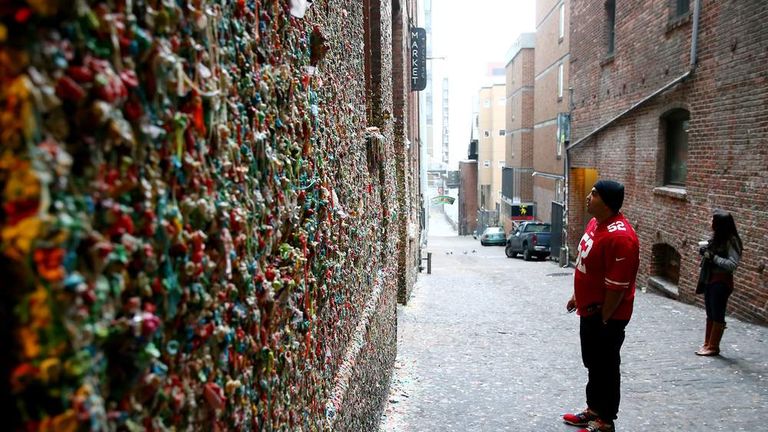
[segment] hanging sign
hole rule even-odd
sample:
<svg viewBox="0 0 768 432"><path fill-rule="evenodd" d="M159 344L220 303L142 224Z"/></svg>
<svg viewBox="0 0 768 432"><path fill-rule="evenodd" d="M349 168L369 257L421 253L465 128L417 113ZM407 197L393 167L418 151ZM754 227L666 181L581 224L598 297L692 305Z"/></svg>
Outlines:
<svg viewBox="0 0 768 432"><path fill-rule="evenodd" d="M421 91L425 89L427 82L427 75L426 62L427 58L426 51L426 29L414 27L411 30L411 75L411 91Z"/></svg>

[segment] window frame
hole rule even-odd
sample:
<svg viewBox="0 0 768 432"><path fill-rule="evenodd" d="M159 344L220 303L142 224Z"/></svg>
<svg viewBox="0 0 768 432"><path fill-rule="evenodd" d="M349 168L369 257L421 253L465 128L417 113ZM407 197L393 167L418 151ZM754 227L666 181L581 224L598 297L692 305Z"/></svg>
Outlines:
<svg viewBox="0 0 768 432"><path fill-rule="evenodd" d="M607 48L607 55L610 56L614 55L616 46L616 0L608 0L604 3L606 14L606 26Z"/></svg>
<svg viewBox="0 0 768 432"><path fill-rule="evenodd" d="M691 12L691 4L690 0L672 0L673 17L678 18L683 17ZM680 7L684 5L685 9L683 11Z"/></svg>
<svg viewBox="0 0 768 432"><path fill-rule="evenodd" d="M663 130L661 136L664 154L664 156L661 161L662 165L662 185L679 188L685 188L687 179L687 168L690 121L691 117L689 111L683 108L674 108L664 113L661 119L663 126ZM683 175L678 172L681 168L672 168L676 165L678 166L682 164ZM681 142L674 140L682 138Z"/></svg>
<svg viewBox="0 0 768 432"><path fill-rule="evenodd" d="M559 42L562 42L564 40L565 32L565 4L564 2L560 4L559 17Z"/></svg>
<svg viewBox="0 0 768 432"><path fill-rule="evenodd" d="M564 64L560 63L558 67L557 88L557 95L558 101L562 100L563 99L564 91Z"/></svg>

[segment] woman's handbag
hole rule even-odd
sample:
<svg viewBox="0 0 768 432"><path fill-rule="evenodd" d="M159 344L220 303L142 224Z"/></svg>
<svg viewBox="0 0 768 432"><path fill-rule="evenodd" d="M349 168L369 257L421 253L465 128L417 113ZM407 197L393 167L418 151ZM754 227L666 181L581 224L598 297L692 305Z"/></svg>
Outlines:
<svg viewBox="0 0 768 432"><path fill-rule="evenodd" d="M698 282L696 288L696 294L702 294L705 292L705 288L706 284L709 279L710 271L710 261L703 258L700 265L700 272Z"/></svg>

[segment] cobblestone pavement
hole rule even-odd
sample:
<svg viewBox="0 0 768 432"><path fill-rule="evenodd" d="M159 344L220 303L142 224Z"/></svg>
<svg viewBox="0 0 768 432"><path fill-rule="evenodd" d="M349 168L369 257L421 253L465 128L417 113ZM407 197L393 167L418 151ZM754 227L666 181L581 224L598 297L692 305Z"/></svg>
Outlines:
<svg viewBox="0 0 768 432"><path fill-rule="evenodd" d="M433 252L432 275L421 274L409 304L398 309L398 354L389 399L382 418L381 431L577 431L561 422L561 413L583 408L586 372L581 363L578 336L578 317L565 311L565 303L572 291L573 269L562 269L553 262L528 262L505 258L502 247L482 247L470 237L437 237L451 230L433 219L428 250ZM768 328L752 325L730 318L722 345L722 357L702 358L693 354L703 338L704 313L702 309L638 290L633 320L628 325L622 355L622 405L616 425L618 431L768 431Z"/></svg>

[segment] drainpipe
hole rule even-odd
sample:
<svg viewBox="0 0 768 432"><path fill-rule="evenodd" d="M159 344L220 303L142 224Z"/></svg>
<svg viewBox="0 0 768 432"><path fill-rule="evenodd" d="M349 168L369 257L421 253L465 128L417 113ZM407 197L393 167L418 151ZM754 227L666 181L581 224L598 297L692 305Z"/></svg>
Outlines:
<svg viewBox="0 0 768 432"><path fill-rule="evenodd" d="M562 222L562 238L559 263L560 267L568 267L570 263L570 259L568 241L568 230L569 188L570 176L569 172L570 166L568 147L565 148L564 155L564 186L564 194ZM572 114L574 107L573 94L574 90L573 87L569 87L569 132L568 136L570 139L570 123L572 120Z"/></svg>
<svg viewBox="0 0 768 432"><path fill-rule="evenodd" d="M691 39L692 37L691 45L690 58L689 69L692 75L697 65L697 58L698 40L699 24L700 16L701 0L695 0L694 4L693 17L692 32Z"/></svg>
<svg viewBox="0 0 768 432"><path fill-rule="evenodd" d="M644 104L659 95L681 82L693 76L697 65L698 39L701 9L701 0L694 0L693 10L690 57L688 71L634 104L624 111L609 120L572 144L568 145L565 150L564 165L565 163L565 191L564 214L565 222L567 222L569 187L569 179L570 163L569 152L573 149L583 144L589 139L598 133L604 130L617 121ZM564 241L567 255L567 241L564 234ZM571 90L571 112L573 104L572 88ZM564 223L564 227L567 227L567 223Z"/></svg>

